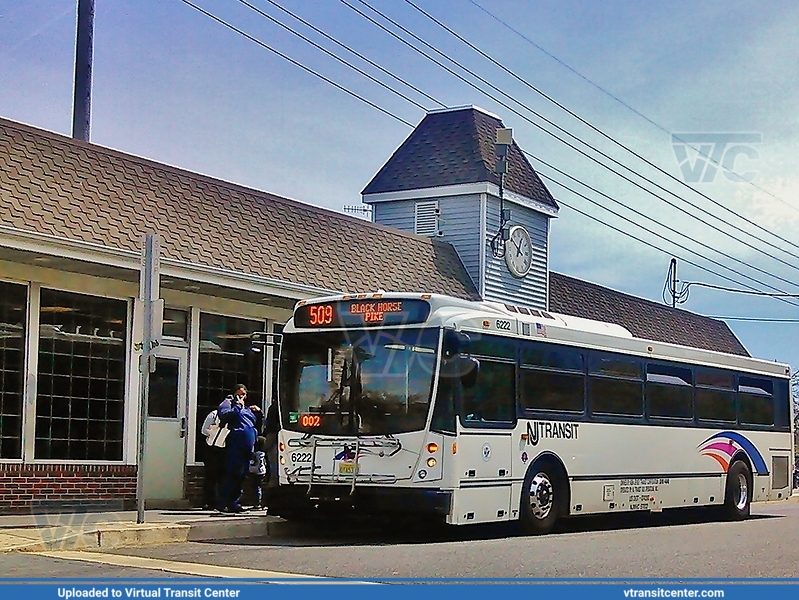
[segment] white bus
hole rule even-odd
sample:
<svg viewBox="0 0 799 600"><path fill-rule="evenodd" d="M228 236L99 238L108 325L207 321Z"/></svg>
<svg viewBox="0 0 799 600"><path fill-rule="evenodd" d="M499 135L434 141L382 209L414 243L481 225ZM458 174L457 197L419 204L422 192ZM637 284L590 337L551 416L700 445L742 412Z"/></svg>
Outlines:
<svg viewBox="0 0 799 600"><path fill-rule="evenodd" d="M280 351L278 472L280 485L270 511L293 520L337 510L396 515L438 515L451 525L519 520L529 533L546 533L560 517L715 505L733 520L748 517L751 502L790 497L793 449L788 365L635 338L624 327L498 303L468 301L434 294L379 293L337 296L299 302L284 329Z"/></svg>

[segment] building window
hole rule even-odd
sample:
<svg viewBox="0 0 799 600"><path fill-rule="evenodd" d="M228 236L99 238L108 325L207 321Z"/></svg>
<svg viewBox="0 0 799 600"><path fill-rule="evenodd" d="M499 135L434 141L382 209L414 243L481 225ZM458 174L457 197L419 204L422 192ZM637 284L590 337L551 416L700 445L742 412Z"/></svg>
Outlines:
<svg viewBox="0 0 799 600"><path fill-rule="evenodd" d="M263 405L264 373L264 352L251 352L251 333L265 330L265 323L261 321L229 317L205 313L201 313L198 374L197 413L198 434L195 446L195 456L201 457L205 441L199 430L207 414L218 406L221 401L232 392L232 388L239 383L246 385L249 391L247 404Z"/></svg>
<svg viewBox="0 0 799 600"><path fill-rule="evenodd" d="M24 357L27 296L27 286L0 282L0 459L21 459L22 405Z"/></svg>
<svg viewBox="0 0 799 600"><path fill-rule="evenodd" d="M163 312L162 333L163 337L176 340L187 340L188 332L188 324L189 316L188 311L169 308L165 308Z"/></svg>
<svg viewBox="0 0 799 600"><path fill-rule="evenodd" d="M41 289L38 369L35 434L35 459L103 460L116 461L122 460L122 451L128 305L126 301L108 299L79 294Z"/></svg>

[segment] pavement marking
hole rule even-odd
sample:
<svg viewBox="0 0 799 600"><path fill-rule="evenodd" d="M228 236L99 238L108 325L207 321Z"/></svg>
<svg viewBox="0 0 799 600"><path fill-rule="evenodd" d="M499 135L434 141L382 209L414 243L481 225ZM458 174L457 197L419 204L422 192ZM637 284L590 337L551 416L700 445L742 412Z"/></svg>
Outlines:
<svg viewBox="0 0 799 600"><path fill-rule="evenodd" d="M324 577L282 572L174 561L143 557L112 554L83 551L49 551L35 553L37 555L60 559L81 561L125 567L133 567L214 578L246 578L257 579L263 582L286 584L291 583L311 584L315 583L332 584L339 583L346 584L371 582L340 581L336 579Z"/></svg>

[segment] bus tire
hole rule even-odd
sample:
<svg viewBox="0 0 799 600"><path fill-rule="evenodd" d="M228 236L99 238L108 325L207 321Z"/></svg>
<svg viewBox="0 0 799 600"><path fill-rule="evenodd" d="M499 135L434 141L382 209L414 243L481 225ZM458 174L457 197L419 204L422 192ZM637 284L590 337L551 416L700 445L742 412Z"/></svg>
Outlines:
<svg viewBox="0 0 799 600"><path fill-rule="evenodd" d="M537 535L551 532L558 517L561 513L567 494L563 481L563 476L560 469L555 466L552 461L536 461L528 470L524 480L521 497L520 513L520 522L525 533Z"/></svg>
<svg viewBox="0 0 799 600"><path fill-rule="evenodd" d="M725 492L725 499L723 509L725 518L736 521L745 519L750 516L751 502L753 490L752 477L751 472L745 461L737 460L730 466L727 476Z"/></svg>

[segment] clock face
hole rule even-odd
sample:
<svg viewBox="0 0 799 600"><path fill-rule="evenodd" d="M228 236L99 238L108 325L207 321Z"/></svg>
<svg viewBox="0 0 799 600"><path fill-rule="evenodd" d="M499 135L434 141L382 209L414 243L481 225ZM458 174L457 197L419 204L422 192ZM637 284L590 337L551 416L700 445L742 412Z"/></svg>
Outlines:
<svg viewBox="0 0 799 600"><path fill-rule="evenodd" d="M519 278L523 278L529 272L532 265L533 252L532 243L528 232L523 226L513 226L509 231L510 236L505 245L505 259L508 269L513 276Z"/></svg>

